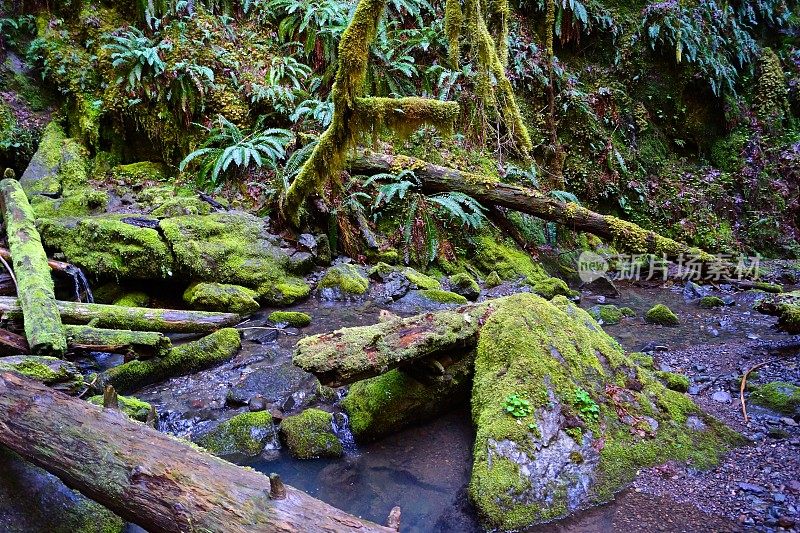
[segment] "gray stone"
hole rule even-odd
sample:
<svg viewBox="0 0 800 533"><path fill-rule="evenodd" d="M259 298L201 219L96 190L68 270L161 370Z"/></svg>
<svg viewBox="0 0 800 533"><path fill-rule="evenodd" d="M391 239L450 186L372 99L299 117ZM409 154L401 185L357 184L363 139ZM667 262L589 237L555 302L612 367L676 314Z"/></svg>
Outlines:
<svg viewBox="0 0 800 533"><path fill-rule="evenodd" d="M726 391L717 391L712 394L713 400L719 403L730 403L732 399L731 394Z"/></svg>
<svg viewBox="0 0 800 533"><path fill-rule="evenodd" d="M600 277L588 283L582 284L580 288L583 291L592 292L591 293L609 298L619 298L620 292L612 281L604 277Z"/></svg>

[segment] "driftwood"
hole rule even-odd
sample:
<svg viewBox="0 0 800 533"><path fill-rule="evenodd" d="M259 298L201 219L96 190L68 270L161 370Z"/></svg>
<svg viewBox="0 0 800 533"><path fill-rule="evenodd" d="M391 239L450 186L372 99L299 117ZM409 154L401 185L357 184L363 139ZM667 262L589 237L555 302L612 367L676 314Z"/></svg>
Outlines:
<svg viewBox="0 0 800 533"><path fill-rule="evenodd" d="M11 373L0 373L0 442L26 459L57 476L66 484L103 505L121 517L153 532L225 531L230 533L315 531L324 532L387 532L392 530L350 515L289 486L284 486L285 497L272 499L270 478L253 470L239 467L133 421L120 414L53 391L44 386Z"/></svg>
<svg viewBox="0 0 800 533"><path fill-rule="evenodd" d="M0 204L3 212L12 259L14 272L17 279L17 291L20 305L25 317L24 323L25 335L32 351L39 354L61 356L66 352L67 346L54 293L54 286L47 260L39 234L36 229L34 213L20 184L15 179L5 179L0 182Z"/></svg>
<svg viewBox="0 0 800 533"><path fill-rule="evenodd" d="M569 202L563 202L533 189L511 184L488 180L483 177L436 165L412 157L360 152L349 161L350 173L370 175L382 172L395 172L402 169L412 169L426 191L435 192L453 191L468 194L486 206L497 206L525 213L564 225L572 230L586 232L614 241L618 249L633 253L665 254L669 259L682 255L694 257L705 262L714 261L714 257L698 249L648 231L635 224L610 216L606 216Z"/></svg>
<svg viewBox="0 0 800 533"><path fill-rule="evenodd" d="M341 386L382 374L392 369L423 359L450 352L471 348L476 345L480 327L501 299L463 306L453 310L422 314L406 318L398 318L368 326L344 328L330 333L303 338L297 344L293 359L294 364L316 376L322 384L334 387Z"/></svg>
<svg viewBox="0 0 800 533"><path fill-rule="evenodd" d="M77 268L76 266L66 262L48 259L47 263L49 267L52 271L61 272L67 273ZM0 247L0 256L7 261L11 261L11 252L7 249Z"/></svg>
<svg viewBox="0 0 800 533"><path fill-rule="evenodd" d="M221 328L234 325L241 321L241 316L236 314L194 311L141 308L62 301L55 302L64 324L91 324L94 328L125 329L136 331L155 331L167 333L209 333ZM6 319L22 319L22 310L16 298L0 297L0 312Z"/></svg>
<svg viewBox="0 0 800 533"><path fill-rule="evenodd" d="M69 348L73 350L81 350L100 351L112 353L123 353L145 358L156 356L162 357L168 354L172 346L170 339L161 333L138 331L103 329L86 326L65 325L64 328Z"/></svg>

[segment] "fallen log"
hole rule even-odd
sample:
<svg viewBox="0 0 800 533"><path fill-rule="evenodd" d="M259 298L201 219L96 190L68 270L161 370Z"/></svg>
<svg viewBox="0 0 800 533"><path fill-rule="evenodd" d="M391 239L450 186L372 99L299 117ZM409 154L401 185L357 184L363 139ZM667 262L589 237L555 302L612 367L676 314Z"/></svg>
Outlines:
<svg viewBox="0 0 800 533"><path fill-rule="evenodd" d="M69 348L73 350L80 350L101 351L111 353L121 353L135 357L146 358L157 356L162 357L167 355L172 347L171 340L162 333L125 330L103 329L86 326L65 325L64 328Z"/></svg>
<svg viewBox="0 0 800 533"><path fill-rule="evenodd" d="M331 333L312 336L301 339L297 344L293 359L295 365L315 375L323 385L338 387L382 374L392 369L426 358L476 346L480 326L491 313L498 300L463 306L453 310L422 314L407 318L398 318L368 326L344 328Z"/></svg>
<svg viewBox="0 0 800 533"><path fill-rule="evenodd" d="M66 352L67 346L54 293L54 285L39 234L36 229L34 213L20 184L15 179L5 179L0 182L0 204L3 212L14 271L17 281L17 292L24 317L25 335L32 351L37 354L61 356Z"/></svg>
<svg viewBox="0 0 800 533"><path fill-rule="evenodd" d="M30 353L30 349L26 339L22 336L4 329L0 329L0 354L5 355L18 355Z"/></svg>
<svg viewBox="0 0 800 533"><path fill-rule="evenodd" d="M103 385L111 385L119 392L123 394L172 377L193 373L223 362L233 357L241 347L239 331L232 328L224 328L198 340L174 347L165 357L142 360L133 360L107 370L102 377Z"/></svg>
<svg viewBox="0 0 800 533"><path fill-rule="evenodd" d="M57 272L68 272L71 270L79 268L69 263L52 259L48 259L47 263L50 269ZM0 256L7 261L10 261L12 257L11 252L7 249L0 247Z"/></svg>
<svg viewBox="0 0 800 533"><path fill-rule="evenodd" d="M364 152L359 152L348 162L351 174L371 175L382 172L397 172L404 169L413 170L416 177L420 179L423 189L430 192L440 192L453 191L468 194L486 206L498 206L528 214L564 225L573 230L587 232L613 241L618 250L638 254L665 254L669 259L683 256L695 258L702 262L715 262L715 257L701 250L662 236L616 217L600 214L570 202L563 202L533 189L486 179L482 176L432 164L412 157Z"/></svg>
<svg viewBox="0 0 800 533"><path fill-rule="evenodd" d="M267 477L251 469L241 468L141 424L129 420L126 416L50 390L46 387L11 373L0 373L0 442L26 459L60 478L65 484L103 505L121 517L153 532L223 531L232 533L309 531L332 532L387 532L393 530L350 515L285 484L285 497L280 498Z"/></svg>
<svg viewBox="0 0 800 533"><path fill-rule="evenodd" d="M93 327L115 329L126 329L134 331L156 331L166 333L209 333L221 328L233 326L242 320L239 314L195 311L141 308L62 301L56 301L57 309L64 323L85 325L91 323ZM22 310L16 298L0 297L0 311L4 318L13 319L22 319Z"/></svg>

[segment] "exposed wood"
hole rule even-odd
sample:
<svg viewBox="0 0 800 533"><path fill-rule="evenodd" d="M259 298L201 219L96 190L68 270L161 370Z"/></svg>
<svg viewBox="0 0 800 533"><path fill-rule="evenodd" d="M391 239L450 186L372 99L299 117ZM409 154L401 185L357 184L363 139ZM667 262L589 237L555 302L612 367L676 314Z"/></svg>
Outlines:
<svg viewBox="0 0 800 533"><path fill-rule="evenodd" d="M75 350L81 350L102 351L112 353L121 353L129 355L133 358L139 357L144 358L167 355L172 346L170 339L161 333L125 330L103 329L87 326L64 325L69 348Z"/></svg>
<svg viewBox="0 0 800 533"><path fill-rule="evenodd" d="M0 355L18 355L30 353L30 348L25 337L9 331L5 329L0 329Z"/></svg>
<svg viewBox="0 0 800 533"><path fill-rule="evenodd" d="M141 308L62 301L55 302L64 324L87 324L91 322L94 327L114 329L126 329L136 331L156 331L166 333L209 333L221 328L233 326L242 320L239 314L195 311ZM0 312L6 319L22 319L21 308L16 298L8 297L0 297Z"/></svg>
<svg viewBox="0 0 800 533"><path fill-rule="evenodd" d="M298 341L293 360L295 365L313 374L325 385L335 387L341 386L382 374L392 369L426 358L470 348L476 345L480 327L493 310L503 299L468 305L451 310L393 319L373 325L345 328L333 332L304 338Z"/></svg>
<svg viewBox="0 0 800 533"><path fill-rule="evenodd" d="M65 484L100 503L123 518L153 532L225 531L229 533L260 532L388 532L393 530L350 515L289 486L285 486L285 499L270 499L271 487L269 478L251 469L241 468L136 422L120 414L53 391L44 386L11 373L0 373L0 442L26 459L59 477Z"/></svg>
<svg viewBox="0 0 800 533"><path fill-rule="evenodd" d="M69 263L52 259L48 259L48 265L51 270L59 272L68 272L71 270L79 268ZM0 257L7 261L11 261L11 253L8 249L0 248Z"/></svg>
<svg viewBox="0 0 800 533"><path fill-rule="evenodd" d="M698 249L659 235L626 221L597 213L573 203L561 201L533 189L486 179L482 176L432 164L415 158L367 152L360 152L349 161L349 170L354 174L369 175L384 172L396 172L401 169L412 169L421 181L423 189L429 192L455 191L470 195L486 206L497 206L525 213L561 224L573 230L587 232L613 241L619 250L634 253L664 254L671 259L682 255L693 257L705 262L714 262L714 257Z"/></svg>
<svg viewBox="0 0 800 533"><path fill-rule="evenodd" d="M53 281L39 234L35 226L35 216L21 185L15 179L5 179L0 182L0 206L3 212L14 271L17 281L17 291L21 308L25 318L24 323L25 335L33 353L45 355L62 356L68 348L63 333L61 320L56 304Z"/></svg>

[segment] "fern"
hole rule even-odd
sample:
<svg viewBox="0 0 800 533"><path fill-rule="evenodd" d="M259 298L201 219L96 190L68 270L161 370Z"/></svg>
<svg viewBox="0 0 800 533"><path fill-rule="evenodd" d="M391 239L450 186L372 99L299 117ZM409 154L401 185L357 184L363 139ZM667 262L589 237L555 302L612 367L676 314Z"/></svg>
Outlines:
<svg viewBox="0 0 800 533"><path fill-rule="evenodd" d="M121 71L123 75L118 79L118 83L127 82L127 90L134 91L141 87L143 78L147 76L156 77L164 73L166 66L161 56L162 50L171 49L171 45L162 41L158 43L144 34L139 28L129 27L118 35L109 35L103 47L111 52L112 66Z"/></svg>

